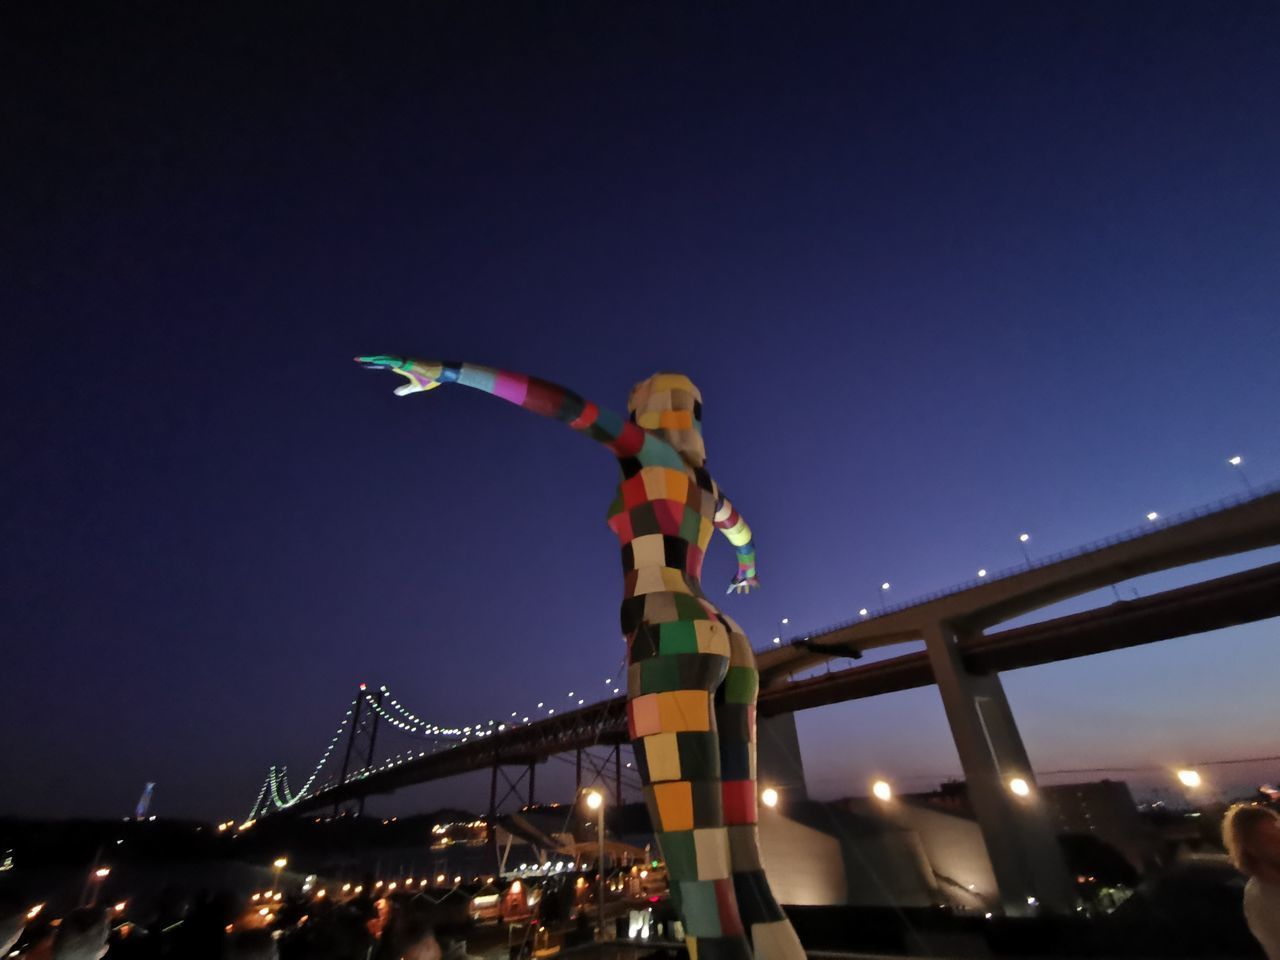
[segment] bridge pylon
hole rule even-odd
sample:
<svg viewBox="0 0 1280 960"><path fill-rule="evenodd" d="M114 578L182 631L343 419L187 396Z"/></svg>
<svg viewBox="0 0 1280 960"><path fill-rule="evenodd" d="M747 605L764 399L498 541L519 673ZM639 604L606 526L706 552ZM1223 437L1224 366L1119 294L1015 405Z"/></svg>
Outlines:
<svg viewBox="0 0 1280 960"><path fill-rule="evenodd" d="M355 711L349 726L348 740L338 781L339 785L346 783L349 777L370 770L374 764L382 701L386 692L384 687L370 694L365 683L361 683L357 690ZM352 812L355 816L363 815L366 796L362 795L352 800L334 803L333 817ZM372 705L367 701L372 697Z"/></svg>

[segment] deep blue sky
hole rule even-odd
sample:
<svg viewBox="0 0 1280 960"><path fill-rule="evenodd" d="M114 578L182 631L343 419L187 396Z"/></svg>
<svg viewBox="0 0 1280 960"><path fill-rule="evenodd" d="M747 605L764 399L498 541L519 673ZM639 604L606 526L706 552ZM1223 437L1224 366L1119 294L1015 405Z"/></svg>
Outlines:
<svg viewBox="0 0 1280 960"><path fill-rule="evenodd" d="M161 813L244 816L269 762L309 770L359 680L388 684L408 706L441 722L469 722L605 689L619 664L617 547L603 521L616 469L604 453L567 430L461 388L397 400L392 379L362 372L348 358L369 351L472 360L534 373L620 408L632 383L659 369L685 370L702 386L710 468L756 530L764 590L725 605L760 641L785 614L800 631L851 616L887 578L900 599L1018 561L1018 531L1046 553L1242 489L1224 459L1240 452L1255 483L1280 474L1280 108L1280 12L1270 3L423 4L341 11L166 7L92 19L43 11L6 27L4 201L0 635L3 641L0 812L124 814L149 779ZM1271 623L1010 675L1007 687L1040 768L1280 753L1273 720L1280 651ZM934 690L807 713L800 725L813 788L822 795L858 794L873 771L922 787L957 768ZM404 800L477 802L484 789L470 781ZM733 551L723 544L707 560L710 588L731 576Z"/></svg>

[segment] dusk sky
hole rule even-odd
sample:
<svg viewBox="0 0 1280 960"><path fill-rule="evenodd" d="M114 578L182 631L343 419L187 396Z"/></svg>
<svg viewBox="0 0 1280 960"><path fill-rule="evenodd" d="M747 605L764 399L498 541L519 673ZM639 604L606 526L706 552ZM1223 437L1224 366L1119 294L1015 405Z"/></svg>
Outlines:
<svg viewBox="0 0 1280 960"><path fill-rule="evenodd" d="M888 579L896 601L1021 561L1018 532L1042 555L1245 490L1226 458L1238 453L1254 486L1280 477L1280 13L1272 3L434 3L367 7L192 5L59 14L43 5L6 11L1 296L5 350L0 467L0 813L125 816L149 779L162 816L244 817L270 763L288 764L295 787L319 757L360 681L383 685L432 722L467 723L606 693L622 662L618 546L604 523L617 469L607 453L561 426L460 387L397 399L394 378L358 369L354 354L395 353L478 362L536 374L620 410L633 383L658 370L683 370L702 388L709 468L756 532L762 591L724 604L761 644L785 615L799 634L854 616ZM1275 621L1006 675L1033 764L1044 770L1280 755L1275 711L1280 645ZM803 713L799 726L812 791L827 798L864 792L873 773L918 790L960 771L933 688ZM488 783L470 777L378 802L405 813L449 801L479 806ZM720 592L735 568L732 547L720 541L704 567L708 592ZM1193 570L1134 585L1141 591L1203 575ZM1216 573L1259 562L1251 557L1209 566Z"/></svg>

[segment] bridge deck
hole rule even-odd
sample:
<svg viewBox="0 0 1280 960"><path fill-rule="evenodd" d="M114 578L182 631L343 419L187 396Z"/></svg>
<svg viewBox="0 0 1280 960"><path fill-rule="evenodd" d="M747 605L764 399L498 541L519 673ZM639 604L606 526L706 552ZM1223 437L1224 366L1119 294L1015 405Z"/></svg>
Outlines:
<svg viewBox="0 0 1280 960"><path fill-rule="evenodd" d="M969 669L979 672L1013 669L1139 645L1263 619L1280 616L1280 562L1265 567L1041 623L987 635L969 636L960 642L961 654ZM294 813L309 813L361 796L389 793L400 788L505 764L516 765L542 761L553 755L582 748L627 742L626 701L618 697L431 754L318 793L289 808ZM929 685L934 681L925 653L918 652L761 690L758 710L766 716Z"/></svg>

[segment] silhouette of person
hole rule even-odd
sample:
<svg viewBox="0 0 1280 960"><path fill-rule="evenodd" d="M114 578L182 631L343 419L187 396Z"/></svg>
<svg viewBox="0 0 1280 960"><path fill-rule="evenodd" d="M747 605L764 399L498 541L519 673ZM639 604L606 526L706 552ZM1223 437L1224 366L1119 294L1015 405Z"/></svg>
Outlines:
<svg viewBox="0 0 1280 960"><path fill-rule="evenodd" d="M1239 803L1227 809L1223 823L1223 843L1234 866L1248 877L1244 897L1244 913L1250 930L1262 946L1269 960L1280 960L1280 816L1274 810L1253 804Z"/></svg>
<svg viewBox="0 0 1280 960"><path fill-rule="evenodd" d="M355 358L368 368L392 370L408 380L394 392L401 397L452 383L480 390L562 423L603 445L617 460L622 477L607 522L621 543L624 579L621 624L628 648L628 723L649 812L667 866L671 895L683 920L691 960L803 960L799 939L769 890L758 849L755 767L755 708L759 679L749 641L742 629L707 598L701 584L703 558L715 529L721 531L735 548L739 565L728 592L745 593L758 586L751 530L707 470L702 431L702 397L696 386L682 373L658 373L632 388L626 418L555 384L521 374L470 364L378 355Z"/></svg>

